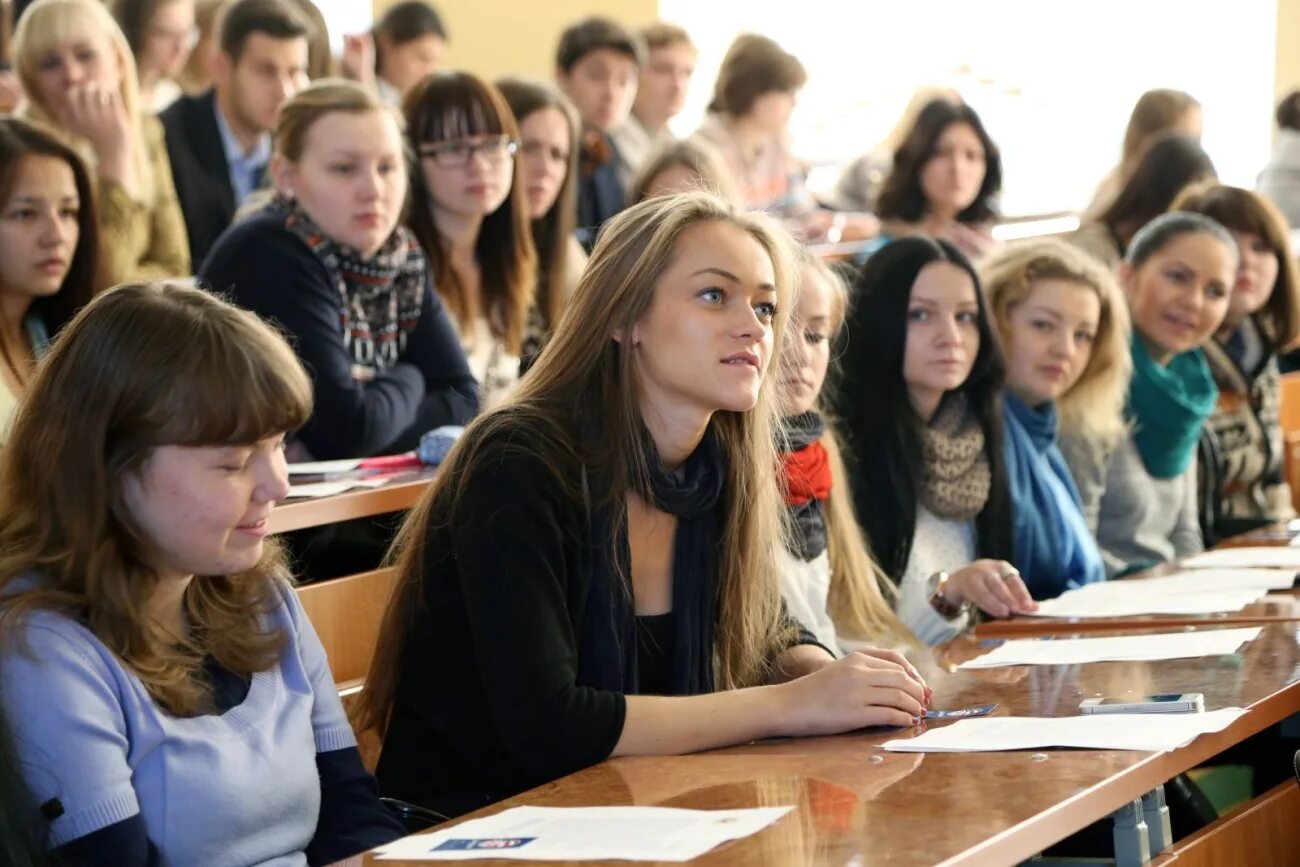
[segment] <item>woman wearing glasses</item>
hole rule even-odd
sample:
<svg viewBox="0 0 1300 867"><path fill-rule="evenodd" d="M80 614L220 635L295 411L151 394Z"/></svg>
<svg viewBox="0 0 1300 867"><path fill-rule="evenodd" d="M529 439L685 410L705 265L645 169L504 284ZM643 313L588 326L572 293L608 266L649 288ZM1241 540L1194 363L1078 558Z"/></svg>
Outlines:
<svg viewBox="0 0 1300 867"><path fill-rule="evenodd" d="M436 72L412 88L405 101L407 135L420 164L412 179L413 190L409 224L430 262L435 287L453 317L480 388L484 409L494 406L508 394L519 377L522 342L537 282L537 257L531 232L526 194L521 185L514 185L520 129L501 92L490 83L464 72Z"/></svg>
<svg viewBox="0 0 1300 867"><path fill-rule="evenodd" d="M199 274L208 286L283 328L313 379L314 411L291 445L291 456L326 459L367 456L413 449L423 433L443 425L467 423L477 409L476 387L453 326L432 287L427 262L412 234L398 224L408 185L398 118L370 92L355 83L332 80L310 86L283 105L273 138L272 173L276 195L262 211L229 229L214 245Z"/></svg>

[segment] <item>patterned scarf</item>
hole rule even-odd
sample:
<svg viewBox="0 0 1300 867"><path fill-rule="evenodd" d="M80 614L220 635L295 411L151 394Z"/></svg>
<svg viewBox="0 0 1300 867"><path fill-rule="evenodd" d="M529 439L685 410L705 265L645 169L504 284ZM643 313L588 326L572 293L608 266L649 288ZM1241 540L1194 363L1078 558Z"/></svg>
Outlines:
<svg viewBox="0 0 1300 867"><path fill-rule="evenodd" d="M789 417L785 420L789 451L782 451L779 455L784 473L786 506L791 520L794 549L790 552L805 562L815 559L827 549L827 535L825 519L825 502L829 495L833 482L827 453L820 440L825 431L825 421L815 409L797 416Z"/></svg>
<svg viewBox="0 0 1300 867"><path fill-rule="evenodd" d="M405 350L407 335L417 327L421 314L427 270L425 257L412 233L400 225L376 253L367 257L329 237L294 200L277 194L267 208L285 214L285 227L302 239L334 278L340 295L340 324L345 344L353 354L353 379L367 382L397 363Z"/></svg>
<svg viewBox="0 0 1300 867"><path fill-rule="evenodd" d="M991 471L985 449L985 438L979 423L967 415L965 397L955 395L946 401L932 424L922 429L922 450L923 466L919 497L924 506L941 519L964 521L975 517L983 508L989 496L991 485Z"/></svg>

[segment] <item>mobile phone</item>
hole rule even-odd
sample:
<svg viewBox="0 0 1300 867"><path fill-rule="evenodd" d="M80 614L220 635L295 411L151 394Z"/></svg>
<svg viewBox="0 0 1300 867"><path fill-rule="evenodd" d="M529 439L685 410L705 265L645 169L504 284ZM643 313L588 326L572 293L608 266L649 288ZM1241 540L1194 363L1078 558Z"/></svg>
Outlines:
<svg viewBox="0 0 1300 867"><path fill-rule="evenodd" d="M1142 696L1137 698L1093 698L1084 700L1080 705L1080 712L1084 714L1125 713L1196 713L1204 711L1204 698L1202 693L1179 693Z"/></svg>

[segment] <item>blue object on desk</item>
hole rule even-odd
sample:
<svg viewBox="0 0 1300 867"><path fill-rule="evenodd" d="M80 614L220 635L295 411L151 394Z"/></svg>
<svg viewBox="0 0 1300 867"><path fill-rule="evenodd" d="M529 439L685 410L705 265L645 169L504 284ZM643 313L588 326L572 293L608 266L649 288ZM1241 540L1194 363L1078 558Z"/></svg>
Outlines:
<svg viewBox="0 0 1300 867"><path fill-rule="evenodd" d="M431 466L438 466L445 460L452 447L465 429L460 426L444 426L425 433L420 439L418 453L420 460L425 464Z"/></svg>

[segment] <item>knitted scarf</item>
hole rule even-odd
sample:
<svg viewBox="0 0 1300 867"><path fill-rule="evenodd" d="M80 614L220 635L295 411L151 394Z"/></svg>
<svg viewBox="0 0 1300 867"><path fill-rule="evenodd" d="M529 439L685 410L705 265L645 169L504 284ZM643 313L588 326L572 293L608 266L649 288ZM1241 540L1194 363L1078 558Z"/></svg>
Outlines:
<svg viewBox="0 0 1300 867"><path fill-rule="evenodd" d="M376 253L367 257L329 237L294 200L277 195L267 207L285 214L285 227L301 238L326 268L337 285L340 298L340 324L345 345L353 353L353 378L365 381L390 368L399 361L406 347L407 335L415 329L420 319L428 270L425 258L413 234L400 225Z"/></svg>
<svg viewBox="0 0 1300 867"><path fill-rule="evenodd" d="M1151 357L1142 338L1135 333L1131 342L1133 369L1126 413L1133 422L1133 439L1147 470L1154 478L1171 478L1181 475L1193 460L1204 424L1214 410L1218 399L1218 391L1204 353L1198 349L1176 355L1167 366L1161 366Z"/></svg>
<svg viewBox="0 0 1300 867"><path fill-rule="evenodd" d="M832 484L828 455L820 440L825 430L825 422L819 413L814 410L785 419L789 450L780 453L785 479L786 503L793 535L793 554L805 562L813 561L827 549L827 536L824 509Z"/></svg>
<svg viewBox="0 0 1300 867"><path fill-rule="evenodd" d="M923 505L940 519L963 521L975 517L983 508L989 496L991 485L991 471L985 449L984 433L977 420L968 416L964 396L955 395L947 399L932 423L922 429L922 474L918 494Z"/></svg>

